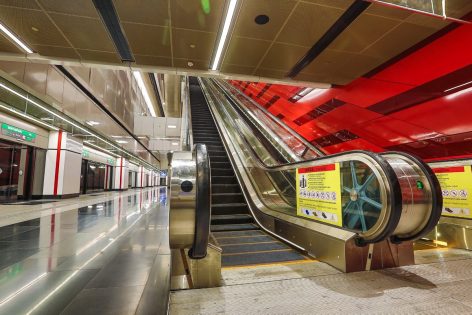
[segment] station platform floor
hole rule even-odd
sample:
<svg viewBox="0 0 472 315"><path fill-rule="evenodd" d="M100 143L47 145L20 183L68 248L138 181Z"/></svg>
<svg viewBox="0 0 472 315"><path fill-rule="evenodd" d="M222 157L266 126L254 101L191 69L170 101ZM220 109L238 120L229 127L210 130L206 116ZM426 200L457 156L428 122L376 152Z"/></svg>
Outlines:
<svg viewBox="0 0 472 315"><path fill-rule="evenodd" d="M168 245L168 213L166 188L157 187L123 192L105 192L52 202L32 205L0 205L0 314L149 314L159 307L156 297L163 294L153 283L165 282L169 275L160 273L155 270L167 270L170 263L170 253Z"/></svg>
<svg viewBox="0 0 472 315"><path fill-rule="evenodd" d="M168 214L167 189L157 187L123 192L107 192L81 196L77 198L33 205L0 205L0 314L160 314L157 310L166 300L167 289L164 283L169 280L170 252L168 244ZM416 265L383 270L345 274L324 263L314 260L222 268L223 286L216 288L172 291L170 301L170 314L392 314L472 314L472 252L448 248L430 248L420 245L415 253Z"/></svg>

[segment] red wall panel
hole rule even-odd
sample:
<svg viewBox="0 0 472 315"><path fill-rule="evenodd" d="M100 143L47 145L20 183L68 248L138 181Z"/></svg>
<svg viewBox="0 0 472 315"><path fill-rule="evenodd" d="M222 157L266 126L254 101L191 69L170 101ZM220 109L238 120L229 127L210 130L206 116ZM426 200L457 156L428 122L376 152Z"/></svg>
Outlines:
<svg viewBox="0 0 472 315"><path fill-rule="evenodd" d="M234 81L229 81L275 115L283 115L283 121L308 140L321 147L327 153L334 153L348 150L359 149L376 151L389 150L401 150L416 154L426 159L441 159L460 156L472 156L472 40L472 25L461 25L368 77L361 77L345 86L337 86L327 90L318 90L295 102L291 102L290 98L302 89L297 87L274 84L269 86L263 83L253 83Z"/></svg>

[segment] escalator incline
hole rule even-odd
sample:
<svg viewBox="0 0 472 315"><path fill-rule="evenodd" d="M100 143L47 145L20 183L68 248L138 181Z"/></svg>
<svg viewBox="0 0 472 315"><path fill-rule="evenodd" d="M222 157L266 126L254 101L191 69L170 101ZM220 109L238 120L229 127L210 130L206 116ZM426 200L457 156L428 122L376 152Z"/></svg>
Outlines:
<svg viewBox="0 0 472 315"><path fill-rule="evenodd" d="M196 78L190 78L190 98L193 135L194 143L202 143L206 145L210 158L212 194L211 231L223 250L222 262L223 266L249 265L301 260L306 260L307 258L283 243L262 231L255 222L251 214L217 129L200 86Z"/></svg>

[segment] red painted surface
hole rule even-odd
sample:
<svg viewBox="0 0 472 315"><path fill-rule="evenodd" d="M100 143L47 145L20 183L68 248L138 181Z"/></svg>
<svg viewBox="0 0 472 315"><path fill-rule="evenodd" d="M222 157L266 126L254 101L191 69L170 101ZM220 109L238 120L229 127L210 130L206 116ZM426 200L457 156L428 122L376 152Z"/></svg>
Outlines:
<svg viewBox="0 0 472 315"><path fill-rule="evenodd" d="M58 191L59 174L60 166L61 151L62 145L62 130L59 130L58 135L58 139L56 155L55 173L54 178L54 186L53 195L56 196Z"/></svg>
<svg viewBox="0 0 472 315"><path fill-rule="evenodd" d="M107 165L105 169L105 189L108 189L108 170L109 166Z"/></svg>
<svg viewBox="0 0 472 315"><path fill-rule="evenodd" d="M428 160L438 160L456 157L472 157L472 40L472 25L461 25L375 74L368 77L361 77L344 86L337 86L327 90L316 91L294 103L288 100L302 89L297 87L273 84L268 87L265 83L231 81L229 82L280 118L290 127L328 154L357 149L376 151L397 150L412 153ZM281 97L271 104L274 95Z"/></svg>
<svg viewBox="0 0 472 315"><path fill-rule="evenodd" d="M123 188L122 187L122 179L123 163L123 159L121 156L120 160L121 158L120 162L121 160L120 167L120 174L119 189Z"/></svg>

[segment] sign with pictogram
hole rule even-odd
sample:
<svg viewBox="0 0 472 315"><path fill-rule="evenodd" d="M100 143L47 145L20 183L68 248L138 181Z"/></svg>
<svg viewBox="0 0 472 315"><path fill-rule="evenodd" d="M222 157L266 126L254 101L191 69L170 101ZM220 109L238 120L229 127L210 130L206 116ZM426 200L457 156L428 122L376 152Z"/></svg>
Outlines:
<svg viewBox="0 0 472 315"><path fill-rule="evenodd" d="M296 176L297 185L296 189L297 199L297 215L338 226L342 226L341 186L340 169L339 163L331 163L333 164L323 165L297 169Z"/></svg>

